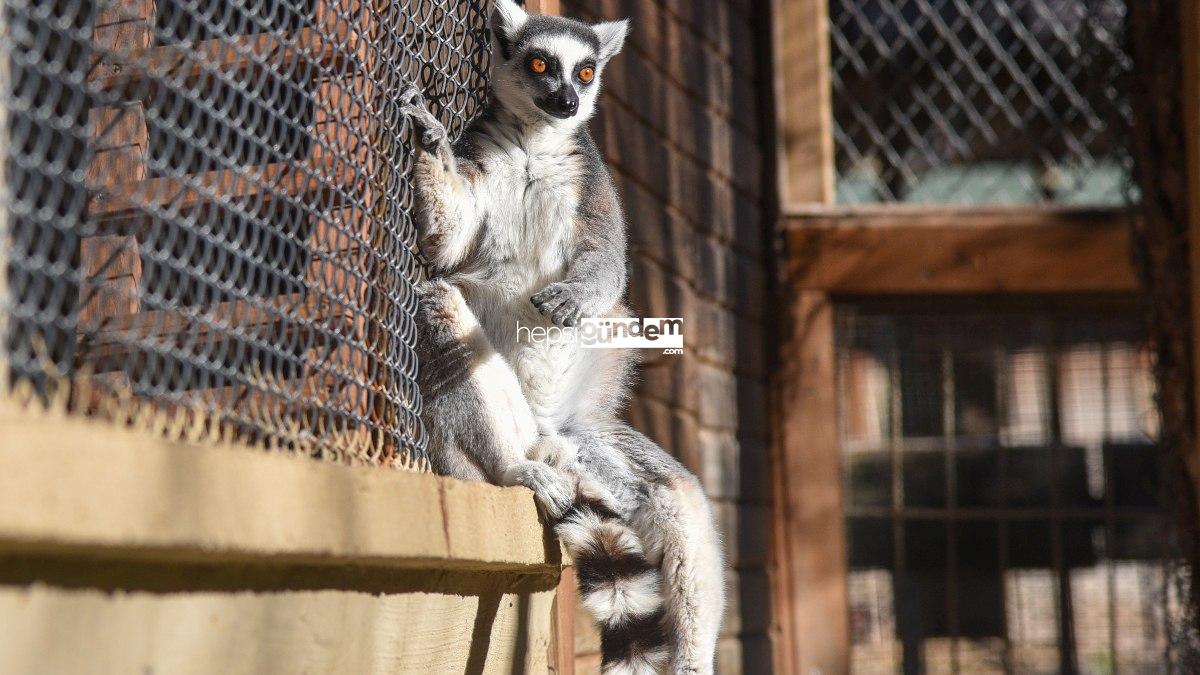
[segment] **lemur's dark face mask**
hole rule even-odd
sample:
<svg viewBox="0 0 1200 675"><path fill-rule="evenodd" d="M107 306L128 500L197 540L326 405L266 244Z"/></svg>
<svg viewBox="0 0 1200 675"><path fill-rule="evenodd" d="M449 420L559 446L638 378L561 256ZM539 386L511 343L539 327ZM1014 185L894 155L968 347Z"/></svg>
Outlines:
<svg viewBox="0 0 1200 675"><path fill-rule="evenodd" d="M596 67L594 59L585 59L576 64L568 70L560 58L540 50L531 50L524 55L522 61L528 89L535 104L541 111L557 119L568 119L576 115L580 110L581 94L586 94L588 88L594 86Z"/></svg>

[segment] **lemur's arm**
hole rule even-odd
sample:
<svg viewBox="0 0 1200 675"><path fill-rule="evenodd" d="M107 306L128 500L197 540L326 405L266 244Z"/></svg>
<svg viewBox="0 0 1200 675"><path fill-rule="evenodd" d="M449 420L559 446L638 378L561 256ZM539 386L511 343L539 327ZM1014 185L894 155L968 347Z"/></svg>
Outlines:
<svg viewBox="0 0 1200 675"><path fill-rule="evenodd" d="M564 280L550 284L531 298L531 302L558 326L577 326L581 317L604 316L623 298L627 281L625 224L615 189L606 171L601 164L585 183L587 188L576 216L577 239L575 252L568 264Z"/></svg>
<svg viewBox="0 0 1200 675"><path fill-rule="evenodd" d="M456 158L451 147L446 129L428 109L419 88L411 87L402 94L402 113L411 120L418 135L413 169L416 215L421 248L434 270L439 272L454 268L467 256L477 236L482 221L473 187L479 172L474 163Z"/></svg>

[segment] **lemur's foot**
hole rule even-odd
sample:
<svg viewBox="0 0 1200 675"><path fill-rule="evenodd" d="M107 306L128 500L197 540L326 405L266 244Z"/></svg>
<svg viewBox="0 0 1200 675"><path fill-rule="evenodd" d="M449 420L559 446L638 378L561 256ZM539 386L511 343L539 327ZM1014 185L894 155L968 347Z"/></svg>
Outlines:
<svg viewBox="0 0 1200 675"><path fill-rule="evenodd" d="M410 120L413 125L417 140L421 147L427 151L435 153L439 151L443 145L448 142L448 133L445 127L436 116L429 111L425 97L418 87L410 84L400 95L401 107L401 114Z"/></svg>
<svg viewBox="0 0 1200 675"><path fill-rule="evenodd" d="M578 446L567 438L556 434L541 435L538 440L528 451L528 459L544 463L561 470L569 470L573 468L576 462L578 450Z"/></svg>
<svg viewBox="0 0 1200 675"><path fill-rule="evenodd" d="M561 327L572 327L578 325L584 311L576 290L569 284L562 282L555 282L547 286L529 299L542 315L549 317L554 324Z"/></svg>
<svg viewBox="0 0 1200 675"><path fill-rule="evenodd" d="M548 521L557 521L573 503L575 495L574 481L560 471L544 463L533 461L526 461L515 465L507 470L503 478L506 485L522 485L533 491L538 508Z"/></svg>

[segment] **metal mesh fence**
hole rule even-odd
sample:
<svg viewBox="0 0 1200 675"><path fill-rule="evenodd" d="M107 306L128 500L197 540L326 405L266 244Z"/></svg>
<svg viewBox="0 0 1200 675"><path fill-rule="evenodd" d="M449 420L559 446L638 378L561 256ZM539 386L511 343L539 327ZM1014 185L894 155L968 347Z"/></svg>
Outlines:
<svg viewBox="0 0 1200 675"><path fill-rule="evenodd" d="M484 103L489 50L484 0L5 0L3 50L8 76L1 78L5 163L0 254L7 290L0 293L7 395L187 437L225 438L346 461L420 465L424 447L416 373L413 282L421 275L410 214L408 126L399 114L397 96L408 82L418 82L456 135Z"/></svg>
<svg viewBox="0 0 1200 675"><path fill-rule="evenodd" d="M1127 89L1133 66L1124 46L1127 8L1125 0L831 0L830 11L833 105L838 199L839 203L904 202L932 204L1023 204L1048 202L1119 206L1137 197L1129 182L1130 164L1126 142L1130 113Z"/></svg>

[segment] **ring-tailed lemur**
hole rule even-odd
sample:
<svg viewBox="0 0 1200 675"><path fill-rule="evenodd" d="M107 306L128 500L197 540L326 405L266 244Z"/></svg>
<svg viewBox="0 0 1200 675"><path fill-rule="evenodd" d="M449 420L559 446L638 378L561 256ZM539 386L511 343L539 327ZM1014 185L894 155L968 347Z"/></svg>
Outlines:
<svg viewBox="0 0 1200 675"><path fill-rule="evenodd" d="M416 89L404 93L404 112L419 132L414 176L420 245L438 281L423 284L419 336L426 423L435 469L448 475L530 487L576 561L583 601L601 625L604 673L653 673L667 666L674 673L711 673L724 599L722 554L710 508L697 479L659 447L618 419L627 394L632 364L627 351L582 348L571 340L519 340L518 327L573 326L586 316L622 316L626 278L624 221L613 182L584 124L594 112L603 68L623 47L628 22L607 22L591 26L569 19L528 14L511 0L496 0L493 15L492 102L454 147Z"/></svg>

